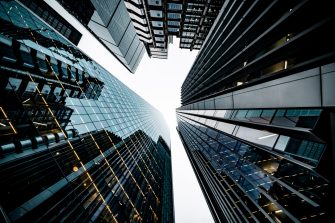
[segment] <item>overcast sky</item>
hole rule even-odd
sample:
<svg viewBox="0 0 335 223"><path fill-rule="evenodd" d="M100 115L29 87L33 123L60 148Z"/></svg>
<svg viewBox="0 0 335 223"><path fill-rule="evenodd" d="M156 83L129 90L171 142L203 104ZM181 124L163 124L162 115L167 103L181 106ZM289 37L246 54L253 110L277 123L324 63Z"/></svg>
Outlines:
<svg viewBox="0 0 335 223"><path fill-rule="evenodd" d="M145 54L135 74L130 73L100 45L97 41L93 41L91 35L86 35L80 42L79 47L91 57L101 64L115 76L150 103L162 112L166 119L170 129L172 153L175 214L176 222L181 223L187 222L198 223L214 222L213 221L187 157L176 130L176 121L175 108L180 107L180 87L194 61L197 52L191 52L187 50L182 50L178 48L178 39L174 39L174 44L169 46L169 56L168 60L151 59Z"/></svg>
<svg viewBox="0 0 335 223"><path fill-rule="evenodd" d="M55 0L45 0L49 4L59 12L75 26L83 35L78 47L99 63L130 88L162 112L170 128L172 157L175 217L176 223L211 223L213 220L192 169L182 144L176 131L176 121L175 108L180 107L180 91L181 85L190 69L197 54L197 51L183 50L179 49L179 39L174 38L174 43L169 45L169 54L167 60L151 59L145 54L135 74L132 74L125 68L79 23L63 9L59 5Z"/></svg>

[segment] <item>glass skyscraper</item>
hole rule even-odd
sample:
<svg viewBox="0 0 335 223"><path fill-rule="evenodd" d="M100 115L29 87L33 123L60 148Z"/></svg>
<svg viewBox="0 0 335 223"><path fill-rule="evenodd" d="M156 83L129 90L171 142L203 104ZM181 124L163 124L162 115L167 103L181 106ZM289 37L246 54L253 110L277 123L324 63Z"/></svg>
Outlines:
<svg viewBox="0 0 335 223"><path fill-rule="evenodd" d="M335 26L334 12L330 1L258 1L228 1L226 0L181 88L182 106L177 109L178 131L215 221L220 222L333 222L334 211L335 149L335 87L335 34L331 31Z"/></svg>
<svg viewBox="0 0 335 223"><path fill-rule="evenodd" d="M68 26L63 20L46 7L44 13L31 11L31 8L17 1L0 1L0 73L0 222L174 222L172 188L170 141L168 129L160 112L123 84L102 67L83 53L65 37Z"/></svg>
<svg viewBox="0 0 335 223"><path fill-rule="evenodd" d="M107 48L130 72L135 73L136 70L142 58L145 51L145 46L140 40L123 0L113 0L109 1L91 0L76 1L68 0L56 0L84 26ZM37 0L40 1L44 0Z"/></svg>

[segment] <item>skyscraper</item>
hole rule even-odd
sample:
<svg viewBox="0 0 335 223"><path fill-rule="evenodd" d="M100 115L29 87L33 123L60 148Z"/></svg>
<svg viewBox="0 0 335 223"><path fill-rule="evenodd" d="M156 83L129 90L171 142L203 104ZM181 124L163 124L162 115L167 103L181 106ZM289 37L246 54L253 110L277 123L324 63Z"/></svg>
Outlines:
<svg viewBox="0 0 335 223"><path fill-rule="evenodd" d="M110 1L88 0L73 1L65 0L56 0L84 26L120 61L130 72L134 73L145 52L145 48L142 42L140 41L123 0Z"/></svg>
<svg viewBox="0 0 335 223"><path fill-rule="evenodd" d="M183 49L198 50L200 49L210 30L222 6L224 7L229 2L225 0L225 5L223 6L224 1L222 0L202 1L204 0L196 0L194 1L184 1L184 3L181 21L180 36L180 40L179 47Z"/></svg>
<svg viewBox="0 0 335 223"><path fill-rule="evenodd" d="M168 44L172 42L172 35L178 35L179 33L180 22L183 2L179 0L170 1L154 0L135 1L133 0L126 0L124 1L139 37L143 42L146 48L149 57L163 59L167 59L168 55Z"/></svg>
<svg viewBox="0 0 335 223"><path fill-rule="evenodd" d="M77 46L82 36L82 34L77 30L67 21L61 16L44 1L42 0L20 0L20 2L30 9L32 11L41 18L47 23L59 32L70 41Z"/></svg>
<svg viewBox="0 0 335 223"><path fill-rule="evenodd" d="M200 0L187 1L177 0L169 0L165 1L159 0L145 0L141 1L131 0L124 0L124 1L139 37L143 42L150 57L163 59L167 59L168 55L168 44L172 42L174 36L180 37L180 48L193 50L194 49L200 49L224 2L223 0L208 1Z"/></svg>
<svg viewBox="0 0 335 223"><path fill-rule="evenodd" d="M312 1L226 1L212 27L181 89L182 106L177 109L178 131L213 216L216 222L331 222L333 213L335 162L334 164L335 120L335 90L335 46L334 42L335 34L331 31L335 25L331 2Z"/></svg>
<svg viewBox="0 0 335 223"><path fill-rule="evenodd" d="M100 40L100 42L116 56L131 72L135 72L137 66L141 59L145 48L149 57L161 59L168 59L168 44L173 42L173 36L180 37L180 48L185 49L196 50L200 49L224 1L220 0L211 1L197 0L192 1L172 0L163 1L161 0L145 0L141 1L135 0L102 1L90 0L72 1L68 0L57 0L67 11L73 15ZM137 56L138 49L141 53ZM136 48L135 54L132 52ZM129 58L130 55L136 56Z"/></svg>
<svg viewBox="0 0 335 223"><path fill-rule="evenodd" d="M104 2L92 0L77 1L59 0L57 1L69 12L73 15L97 37L114 55L119 57L122 62L131 72L135 72L136 68L142 57L145 49L149 57L161 59L166 59L168 56L168 44L172 38L168 35L175 35L179 33L182 5L182 1L172 1L168 3L160 0L141 1L123 0ZM140 56L135 55L135 58L129 58L130 55L134 55L133 50L140 50ZM135 65L129 60L136 61Z"/></svg>
<svg viewBox="0 0 335 223"><path fill-rule="evenodd" d="M162 116L158 111L81 51L73 44L59 32L42 19L44 13L34 13L28 5L15 1L0 1L0 73L0 212L0 222L58 222L62 221L81 222L174 222L173 208L170 143L169 134ZM54 21L60 21L57 14L51 14ZM53 10L44 7L45 15ZM59 26L66 24L63 20Z"/></svg>

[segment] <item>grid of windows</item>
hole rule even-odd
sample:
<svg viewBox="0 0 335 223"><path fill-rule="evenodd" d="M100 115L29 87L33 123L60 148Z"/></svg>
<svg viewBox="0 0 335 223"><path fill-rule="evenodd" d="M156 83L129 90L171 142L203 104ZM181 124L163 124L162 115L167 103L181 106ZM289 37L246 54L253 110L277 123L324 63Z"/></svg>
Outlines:
<svg viewBox="0 0 335 223"><path fill-rule="evenodd" d="M156 141L161 134L164 138L168 139L168 133L165 129L164 133L154 124L157 119L159 123L164 123L164 120L159 112L154 108L148 104L141 98L97 64L95 64L95 67L91 66L92 74L97 77L103 79L105 84L101 94L98 100L85 100L73 98L66 98L66 105L73 109L74 112L71 118L71 127L77 128L80 133L103 129L107 129L117 134L122 137L126 137L141 127ZM153 115L154 119L150 116Z"/></svg>
<svg viewBox="0 0 335 223"><path fill-rule="evenodd" d="M179 28L176 28L168 27L168 31L171 32L178 32L179 30Z"/></svg>
<svg viewBox="0 0 335 223"><path fill-rule="evenodd" d="M251 122L275 125L289 127L294 127L307 128L312 129L315 125L318 119L321 114L322 109L252 109L248 110L244 109L237 110L180 110L180 112L188 114L210 117L214 117L222 119Z"/></svg>
<svg viewBox="0 0 335 223"><path fill-rule="evenodd" d="M325 149L325 145L322 141L316 142L299 138L291 137L284 135L263 130L260 130L242 126L245 123L225 123L224 120L216 120L211 118L211 115L207 118L186 114L183 114L180 112L181 116L197 122L217 129L247 142L261 146L268 150L272 150L278 152L284 152L287 157L291 156L296 159L304 162L310 165L316 166L318 163ZM216 112L208 110L209 113Z"/></svg>
<svg viewBox="0 0 335 223"><path fill-rule="evenodd" d="M180 46L192 49L201 49L181 88L181 107L177 109L178 129L185 148L216 222L332 222L334 193L335 172L332 167L334 162L334 98L335 92L333 87L335 79L326 76L335 72L333 56L335 51L333 40L335 36L329 32L335 24L334 14L330 3L320 4L314 0L306 2L296 1L283 2L255 1L222 1L223 5L221 9L209 6L220 1L197 1L187 1L182 23Z"/></svg>
<svg viewBox="0 0 335 223"><path fill-rule="evenodd" d="M182 4L170 3L168 3L168 9L171 10L181 10L182 8Z"/></svg>
<svg viewBox="0 0 335 223"><path fill-rule="evenodd" d="M45 222L49 221L98 222L161 222L174 222L173 215L170 142L168 129L161 113L99 65L86 56L66 39L55 32L52 28L15 1L0 1L0 20L5 26L0 27L0 42L2 50L0 56L0 138L0 204L1 208L0 219L5 216L12 222Z"/></svg>
<svg viewBox="0 0 335 223"><path fill-rule="evenodd" d="M215 191L220 191L225 196L212 196L208 195L211 200L212 204L221 203L226 204L224 209L216 209L216 211L226 211L235 214L231 215L224 213L219 217L223 219L228 219L238 222L251 222L275 220L286 221L302 221L305 219L318 218L322 219L324 212L320 206L325 198L325 192L329 186L328 181L321 177L316 172L278 154L274 153L270 153L258 147L252 145L216 128L216 124L208 122L208 120L201 121L199 117L193 120L191 116L178 114L178 129L185 146L186 151L198 170L198 178L206 177L206 183L211 190L206 190L206 194L211 194ZM291 182L296 178L295 183ZM299 174L299 178L295 177ZM299 203L299 207L295 205Z"/></svg>
<svg viewBox="0 0 335 223"><path fill-rule="evenodd" d="M78 31L55 11L48 6L45 2L40 0L36 1L28 0L21 0L20 2L24 4L31 10L59 32L76 45L78 44L82 34Z"/></svg>
<svg viewBox="0 0 335 223"><path fill-rule="evenodd" d="M142 18L135 15L135 16L130 17L123 0L109 1L89 1L87 2L83 1L57 0L64 8L84 25L128 70L133 73L136 71L137 67L143 56L143 53L136 54L135 49L145 47L139 37L141 36L147 40L147 32L143 33L144 28L137 33L135 26L132 21L132 19L139 24L145 27L145 24L141 24ZM162 17L162 13L152 12L157 17ZM132 47L132 43L136 43L136 47ZM134 7L129 10L134 10L138 8ZM139 8L137 12L142 12Z"/></svg>
<svg viewBox="0 0 335 223"><path fill-rule="evenodd" d="M185 5L184 15L182 18L182 23L180 43L181 48L195 49L197 50L201 48L203 42L199 42L198 40L204 40L209 32L210 29L221 8L225 1L213 1L209 2L203 1L198 1L196 2L186 2ZM195 36L195 39L189 44L183 44L188 37L192 37ZM191 32L194 34L186 34Z"/></svg>
<svg viewBox="0 0 335 223"><path fill-rule="evenodd" d="M175 26L180 26L180 22L178 21L168 21L168 25Z"/></svg>
<svg viewBox="0 0 335 223"><path fill-rule="evenodd" d="M181 14L177 13L168 13L168 18L171 19L180 19L181 18Z"/></svg>

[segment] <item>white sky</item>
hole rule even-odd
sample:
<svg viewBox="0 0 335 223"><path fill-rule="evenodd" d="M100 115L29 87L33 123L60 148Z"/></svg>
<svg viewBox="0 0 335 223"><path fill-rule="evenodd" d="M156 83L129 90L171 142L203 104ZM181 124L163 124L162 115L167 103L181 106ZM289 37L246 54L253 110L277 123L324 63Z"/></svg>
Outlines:
<svg viewBox="0 0 335 223"><path fill-rule="evenodd" d="M167 60L151 59L145 54L135 74L132 74L117 60L79 23L63 9L59 5L55 0L46 0L46 2L59 12L75 26L83 35L79 45L82 50L130 88L162 112L170 128L172 157L175 218L176 223L206 223L214 222L210 213L182 144L176 131L176 121L175 108L180 107L180 91L182 83L191 67L198 51L183 50L179 49L179 39L174 38L174 43L169 45L169 52Z"/></svg>
<svg viewBox="0 0 335 223"><path fill-rule="evenodd" d="M79 46L82 50L99 63L125 84L162 112L170 128L172 157L173 171L173 179L175 211L175 217L176 223L200 223L213 222L212 218L193 171L178 135L176 131L176 121L175 108L180 107L180 88L198 52L191 52L187 50L178 49L179 39L174 39L174 44L169 44L169 56L167 60L151 59L145 54L135 74L132 74L126 69L105 49L97 41L90 39L94 37L87 35L81 41Z"/></svg>

